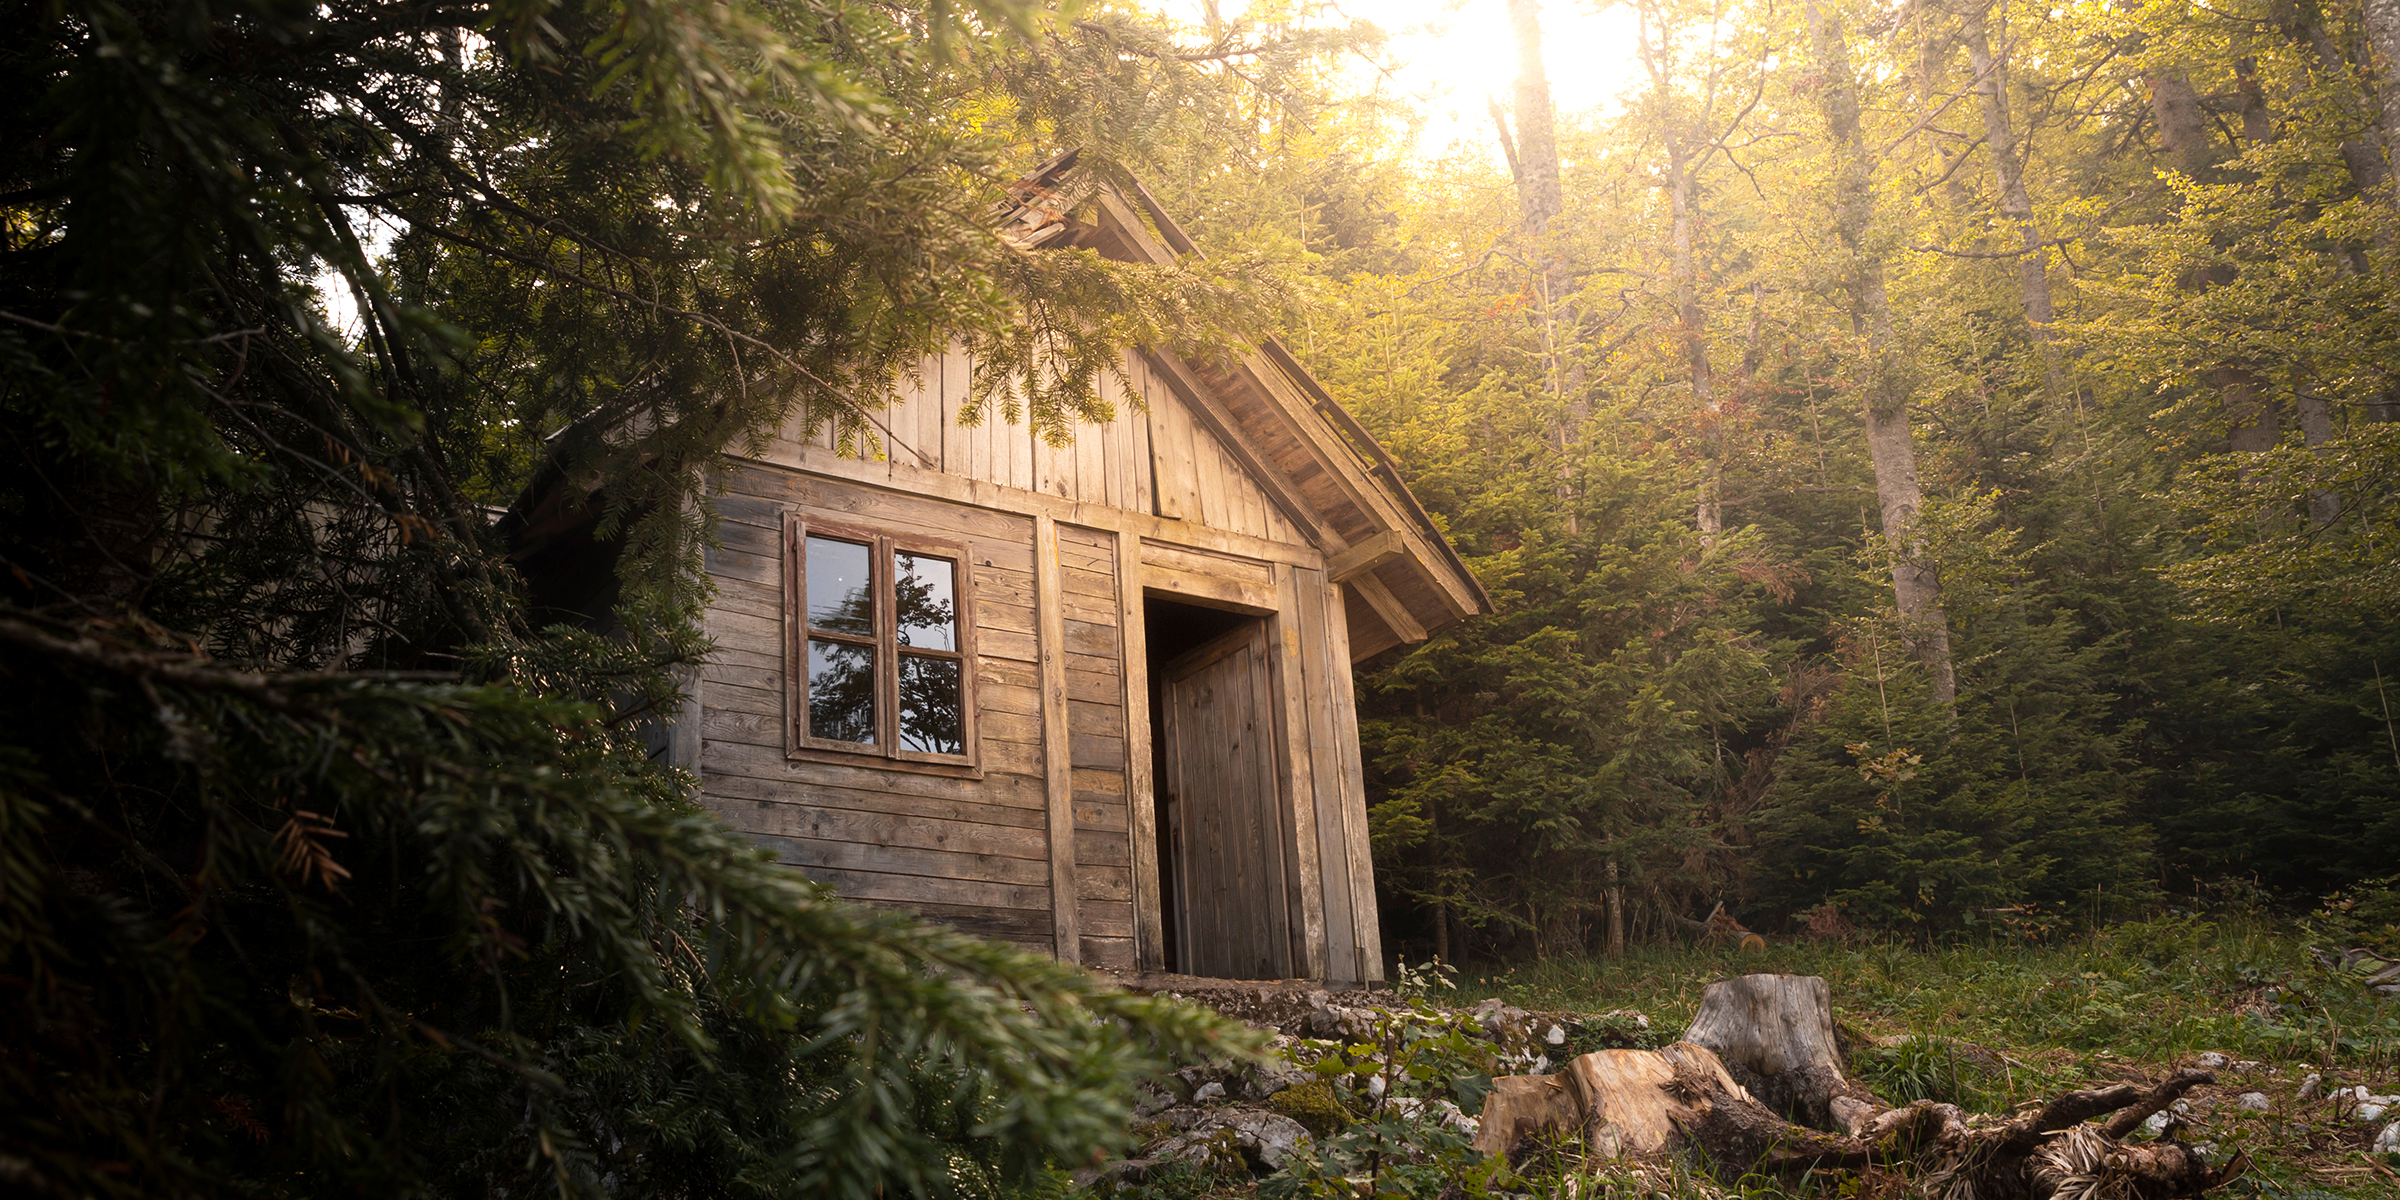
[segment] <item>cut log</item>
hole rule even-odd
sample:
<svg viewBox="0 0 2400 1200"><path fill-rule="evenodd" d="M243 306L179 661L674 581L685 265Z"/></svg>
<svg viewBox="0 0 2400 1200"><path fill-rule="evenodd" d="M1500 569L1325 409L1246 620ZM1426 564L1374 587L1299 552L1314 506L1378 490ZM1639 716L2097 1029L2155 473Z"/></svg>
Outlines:
<svg viewBox="0 0 2400 1200"><path fill-rule="evenodd" d="M1673 1085L1680 1070L1704 1077L1729 1094L1740 1096L1741 1090L1714 1055L1701 1047L1679 1043L1659 1052L1607 1049L1572 1059L1561 1071L1581 1110L1580 1130L1589 1153L1608 1158L1656 1155L1674 1143L1679 1127L1688 1127L1701 1118L1688 1098Z"/></svg>
<svg viewBox="0 0 2400 1200"><path fill-rule="evenodd" d="M1526 1141L1569 1134L1581 1128L1583 1111L1561 1076L1511 1076L1494 1079L1492 1089L1487 1093L1473 1147L1485 1155L1505 1154Z"/></svg>
<svg viewBox="0 0 2400 1200"><path fill-rule="evenodd" d="M1871 1091L1846 1079L1832 1021L1829 986L1819 977L1755 974L1709 984L1699 1010L1681 1039L1713 1051L1731 1077L1758 1102L1791 1122L1821 1130L1857 1134L1882 1104Z"/></svg>

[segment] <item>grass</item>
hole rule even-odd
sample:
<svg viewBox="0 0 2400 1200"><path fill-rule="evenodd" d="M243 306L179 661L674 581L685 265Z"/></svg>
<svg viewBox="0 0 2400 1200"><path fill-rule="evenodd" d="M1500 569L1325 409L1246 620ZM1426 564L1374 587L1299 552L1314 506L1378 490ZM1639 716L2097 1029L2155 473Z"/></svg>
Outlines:
<svg viewBox="0 0 2400 1200"><path fill-rule="evenodd" d="M2298 931L2263 918L2182 916L2116 926L2048 945L1965 945L1929 950L1897 943L1839 945L1789 942L1754 951L1644 948L1617 960L1561 959L1463 977L1444 1002L1467 1005L1491 995L1526 1008L1597 1011L1620 1007L1641 1011L1666 1033L1687 1025L1708 983L1728 976L1765 971L1826 977L1840 1018L1870 1036L1922 1035L1973 1043L2023 1060L2025 1054L2093 1066L2109 1060L2166 1063L2211 1050L2273 1065L2375 1077L2378 1084L2400 1075L2400 1004L2322 970L2310 958Z"/></svg>
<svg viewBox="0 0 2400 1200"><path fill-rule="evenodd" d="M2377 1093L2400 1092L2400 1003L2325 971L2312 960L2302 931L2265 916L2237 913L2226 917L2174 916L2105 928L2045 945L1971 944L1929 949L1895 942L1771 944L1765 951L1645 948L1616 960L1558 959L1462 977L1442 1002L1466 1006L1491 995L1528 1009L1577 1011L1638 1010L1668 1039L1687 1025L1709 982L1762 971L1826 977L1839 1021L1875 1044L1853 1063L1860 1077L1889 1099L1933 1098L1992 1113L2072 1088L2153 1079L2209 1050L2260 1064L2256 1070L2220 1072L2220 1096L2256 1089L2270 1098L2265 1114L2219 1107L2183 1137L2250 1153L2257 1173L2233 1195L2390 1197L2400 1186L2367 1164L2364 1152L2374 1128L2344 1119L2329 1103L2301 1101L2296 1093L2306 1074L2322 1074L2327 1087L2364 1083Z"/></svg>
<svg viewBox="0 0 2400 1200"><path fill-rule="evenodd" d="M2317 967L2301 929L2267 916L2240 911L2211 917L2175 916L2099 929L2044 944L1964 944L1932 949L1895 942L1772 943L1763 951L1644 947L1618 960L1555 959L1461 977L1431 998L1457 1008L1491 996L1528 1009L1584 1013L1630 1009L1646 1014L1660 1040L1672 1040L1688 1023L1709 982L1762 971L1826 977L1838 1020L1866 1044L1852 1060L1855 1074L1891 1101L1931 1098L1996 1113L2073 1088L2156 1079L2207 1050L2258 1063L2256 1069L2221 1072L2216 1102L2182 1138L2249 1153L2255 1171L2219 1195L2286 1200L2353 1200L2400 1195L2400 1184L2367 1163L2364 1151L2374 1130L2296 1092L2307 1073L2323 1074L2327 1087L2364 1083L2377 1093L2400 1092L2400 1004ZM1533 1200L1597 1200L1601 1197L1776 1200L1854 1195L1856 1184L1748 1180L1722 1188L1673 1163L1641 1168L1582 1163L1566 1152L1504 1188ZM1237 1200L1258 1194L1247 1178L1172 1177L1119 1194L1129 1200ZM2265 1113L2239 1111L2231 1097L2254 1089L2270 1097Z"/></svg>

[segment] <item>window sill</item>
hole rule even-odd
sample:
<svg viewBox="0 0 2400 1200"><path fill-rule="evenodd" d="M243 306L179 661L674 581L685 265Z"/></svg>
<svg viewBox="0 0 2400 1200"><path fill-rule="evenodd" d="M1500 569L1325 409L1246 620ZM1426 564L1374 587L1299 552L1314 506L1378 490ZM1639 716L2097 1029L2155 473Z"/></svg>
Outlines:
<svg viewBox="0 0 2400 1200"><path fill-rule="evenodd" d="M979 765L968 761L949 762L893 757L874 753L804 746L786 749L787 761L806 762L964 779L981 780L985 775Z"/></svg>

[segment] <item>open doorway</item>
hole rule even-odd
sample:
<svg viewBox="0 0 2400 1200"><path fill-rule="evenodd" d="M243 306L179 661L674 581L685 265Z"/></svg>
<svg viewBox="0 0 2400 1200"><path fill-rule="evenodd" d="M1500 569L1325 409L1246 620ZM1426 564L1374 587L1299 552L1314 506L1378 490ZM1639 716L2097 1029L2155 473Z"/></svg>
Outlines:
<svg viewBox="0 0 2400 1200"><path fill-rule="evenodd" d="M1186 604L1155 596L1145 598L1158 863L1167 967L1182 973L1232 979L1288 978L1292 973L1285 847L1290 838L1277 801L1272 693L1267 653L1267 618Z"/></svg>

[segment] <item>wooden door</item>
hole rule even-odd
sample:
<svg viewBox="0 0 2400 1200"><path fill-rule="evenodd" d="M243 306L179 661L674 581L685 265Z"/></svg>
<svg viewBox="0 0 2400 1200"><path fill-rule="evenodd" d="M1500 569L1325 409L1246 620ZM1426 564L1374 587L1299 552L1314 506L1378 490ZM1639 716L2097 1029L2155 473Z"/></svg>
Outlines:
<svg viewBox="0 0 2400 1200"><path fill-rule="evenodd" d="M1290 838L1277 801L1273 712L1264 619L1254 621L1167 664L1162 693L1166 796L1176 904L1178 969L1187 974L1233 979L1289 978L1292 974L1285 850Z"/></svg>

